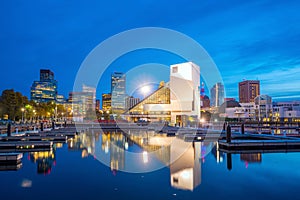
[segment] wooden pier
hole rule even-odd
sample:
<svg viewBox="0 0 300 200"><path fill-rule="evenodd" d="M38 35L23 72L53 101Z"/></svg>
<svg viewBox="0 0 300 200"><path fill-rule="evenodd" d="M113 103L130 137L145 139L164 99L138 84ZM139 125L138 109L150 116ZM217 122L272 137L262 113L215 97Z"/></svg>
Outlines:
<svg viewBox="0 0 300 200"><path fill-rule="evenodd" d="M0 152L24 152L41 151L47 151L51 150L53 146L53 142L51 141L10 141L6 142L0 142Z"/></svg>
<svg viewBox="0 0 300 200"><path fill-rule="evenodd" d="M281 138L276 139L272 138L257 138L253 137L252 139L232 139L229 143L225 140L221 140L218 142L219 148L222 151L245 152L266 152L279 151L283 152L292 151L299 151L300 149L300 141L298 138L290 139L292 138L279 139Z"/></svg>
<svg viewBox="0 0 300 200"><path fill-rule="evenodd" d="M5 171L16 170L20 169L22 165L22 161L23 155L22 153L0 153L0 171Z"/></svg>

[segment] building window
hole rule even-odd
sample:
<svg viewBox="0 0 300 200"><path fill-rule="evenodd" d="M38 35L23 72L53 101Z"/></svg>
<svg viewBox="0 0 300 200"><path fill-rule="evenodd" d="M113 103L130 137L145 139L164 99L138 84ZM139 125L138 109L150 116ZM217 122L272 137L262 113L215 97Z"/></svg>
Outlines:
<svg viewBox="0 0 300 200"><path fill-rule="evenodd" d="M172 68L172 73L177 73L178 71L178 67L176 66Z"/></svg>

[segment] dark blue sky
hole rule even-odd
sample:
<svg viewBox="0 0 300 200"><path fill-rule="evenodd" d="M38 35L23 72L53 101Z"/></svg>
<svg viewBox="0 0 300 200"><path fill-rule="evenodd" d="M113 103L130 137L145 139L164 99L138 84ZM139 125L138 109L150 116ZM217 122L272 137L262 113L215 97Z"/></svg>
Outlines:
<svg viewBox="0 0 300 200"><path fill-rule="evenodd" d="M268 0L246 1L235 0L223 1L162 1L141 0L137 1L102 1L98 0L86 1L64 1L60 0L36 1L11 0L0 2L0 49L1 53L0 58L1 69L0 90L12 88L29 96L31 83L39 79L39 68L49 68L55 72L55 77L59 83L59 92L67 96L68 92L72 90L76 74L82 62L89 52L101 42L111 36L125 30L140 27L155 26L173 29L181 32L193 38L203 46L214 60L222 75L228 97L238 97L237 84L243 79L261 79L261 93L270 95L274 98L300 99L300 24L300 1L280 1ZM107 71L108 76L113 71L127 71L135 65L151 62L157 62L168 65L178 61L173 55L164 55L158 58L155 54L150 52L149 56L139 56L135 63L129 58L115 62ZM109 90L109 77L102 80L97 89L98 95Z"/></svg>

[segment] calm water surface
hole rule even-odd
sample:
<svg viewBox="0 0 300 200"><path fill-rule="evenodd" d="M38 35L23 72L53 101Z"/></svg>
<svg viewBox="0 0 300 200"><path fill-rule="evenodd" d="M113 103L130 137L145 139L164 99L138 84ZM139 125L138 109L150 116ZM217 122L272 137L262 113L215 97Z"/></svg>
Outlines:
<svg viewBox="0 0 300 200"><path fill-rule="evenodd" d="M86 133L65 144L57 144L53 151L47 152L23 153L22 166L18 171L0 171L0 187L1 199L89 199L93 198L100 199L238 199L299 199L298 194L300 186L300 153L234 154L230 155L217 151L213 143L188 143L176 138L158 137L143 133L137 136L127 135L127 138L121 133ZM184 147L185 150L180 154L176 151ZM228 164L228 157L232 156L232 162ZM128 173L128 171L142 172L140 173Z"/></svg>

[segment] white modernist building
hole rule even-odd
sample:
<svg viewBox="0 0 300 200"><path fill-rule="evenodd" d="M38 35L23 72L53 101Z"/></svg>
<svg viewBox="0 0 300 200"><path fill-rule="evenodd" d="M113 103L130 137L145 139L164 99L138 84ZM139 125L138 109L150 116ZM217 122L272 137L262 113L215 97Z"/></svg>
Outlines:
<svg viewBox="0 0 300 200"><path fill-rule="evenodd" d="M198 121L200 120L200 90L199 92L200 84L200 67L195 64L196 63L190 62L175 64L170 66L170 92L171 114L171 123L177 123L181 121L184 123L184 121L188 121L191 119L183 119L186 118L191 118Z"/></svg>
<svg viewBox="0 0 300 200"><path fill-rule="evenodd" d="M167 83L161 86L154 92L130 109L125 114L128 119L147 118L151 121L168 121L171 125L184 126L195 125L199 122L200 118L200 67L192 62L188 62L184 63L176 64L170 66L170 81Z"/></svg>

